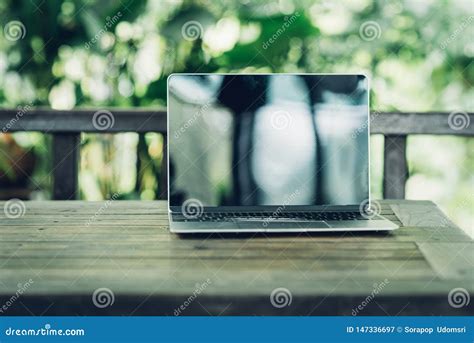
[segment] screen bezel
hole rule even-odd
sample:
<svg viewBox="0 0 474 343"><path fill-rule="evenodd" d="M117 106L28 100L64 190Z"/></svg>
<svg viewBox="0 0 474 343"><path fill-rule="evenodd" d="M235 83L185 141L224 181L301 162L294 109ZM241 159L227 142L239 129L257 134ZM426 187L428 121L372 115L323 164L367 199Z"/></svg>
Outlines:
<svg viewBox="0 0 474 343"><path fill-rule="evenodd" d="M366 202L371 203L371 194L370 147L370 79L366 74L362 73L171 73L167 79L167 133L166 142L167 164L167 175L170 176L170 144L169 123L170 125L169 106L170 102L169 85L170 79L174 76L202 76L219 75L223 76L234 75L248 75L252 76L261 75L282 75L305 76L338 76L342 75L351 76L363 76L367 81L367 141L368 163L367 169L368 191L367 198L360 203L356 204L330 204L308 205L263 205L249 206L245 205L239 206L203 206L201 211L210 213L223 212L263 212L265 213L285 210L285 212L299 212L303 211L326 212L334 211L341 212L347 211L348 212L360 211L361 204ZM182 205L170 205L170 178L167 176L167 193L168 211L171 213L182 213Z"/></svg>

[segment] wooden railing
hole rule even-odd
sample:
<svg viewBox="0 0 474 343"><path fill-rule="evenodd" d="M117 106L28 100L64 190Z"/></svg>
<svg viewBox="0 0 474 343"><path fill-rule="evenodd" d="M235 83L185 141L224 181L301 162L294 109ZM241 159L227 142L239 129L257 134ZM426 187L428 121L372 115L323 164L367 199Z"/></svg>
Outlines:
<svg viewBox="0 0 474 343"><path fill-rule="evenodd" d="M80 150L80 132L105 133L132 132L142 133L151 132L162 133L165 143L167 134L166 111L160 110L156 111L144 109L105 109L113 114L113 124L98 125L93 115L101 110L95 109L78 109L67 111L62 111L47 109L31 109L20 115L17 109L0 109L0 130L5 132L28 131L37 131L53 135L53 142L52 150L53 158L53 198L59 200L69 200L76 199L78 195L78 166ZM428 113L386 113L372 112L370 123L370 134L382 134L385 138L384 151L383 198L403 199L405 195L405 184L408 177L408 168L406 158L406 143L408 135L429 135L474 136L474 125L468 125L474 121L474 114L457 112L457 117L446 112ZM167 172L165 163L163 163L159 183L159 194L161 199L166 199ZM166 149L164 143L163 160L167 162Z"/></svg>

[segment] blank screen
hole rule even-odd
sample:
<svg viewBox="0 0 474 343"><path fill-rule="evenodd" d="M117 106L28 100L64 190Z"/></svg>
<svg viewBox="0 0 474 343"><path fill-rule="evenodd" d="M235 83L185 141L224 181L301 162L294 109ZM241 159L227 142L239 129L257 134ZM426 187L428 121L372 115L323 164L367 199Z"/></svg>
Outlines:
<svg viewBox="0 0 474 343"><path fill-rule="evenodd" d="M315 75L273 74L269 75L215 74L173 74L168 80L169 151L170 167L170 206L181 206L187 199L196 199L205 206L253 206L270 205L274 206L311 205L356 205L369 197L368 128L368 86L366 77L361 75Z"/></svg>

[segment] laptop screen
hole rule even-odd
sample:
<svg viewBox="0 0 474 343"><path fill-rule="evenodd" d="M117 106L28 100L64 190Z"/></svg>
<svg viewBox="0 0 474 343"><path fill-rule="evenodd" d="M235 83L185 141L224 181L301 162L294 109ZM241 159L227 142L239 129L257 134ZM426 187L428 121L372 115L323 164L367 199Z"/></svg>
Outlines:
<svg viewBox="0 0 474 343"><path fill-rule="evenodd" d="M181 206L191 200L205 207L226 206L279 206L358 205L369 197L368 94L368 80L364 75L306 74L173 74L168 78L169 156L169 187L170 207Z"/></svg>

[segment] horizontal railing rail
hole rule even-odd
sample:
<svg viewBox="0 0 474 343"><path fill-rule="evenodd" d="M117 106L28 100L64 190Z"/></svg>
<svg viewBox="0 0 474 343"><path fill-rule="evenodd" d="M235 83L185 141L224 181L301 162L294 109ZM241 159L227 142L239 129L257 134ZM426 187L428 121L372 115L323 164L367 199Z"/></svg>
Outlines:
<svg viewBox="0 0 474 343"><path fill-rule="evenodd" d="M53 135L53 142L52 150L53 158L53 198L60 200L76 199L78 195L78 168L80 149L80 136L81 132L101 133L138 132L136 133L156 132L162 134L166 143L167 135L167 115L165 110L137 109L116 109L112 108L100 109L89 109L57 110L38 108L26 108L22 109L0 109L0 133L24 131L35 131ZM406 159L406 144L408 135L429 135L474 136L474 126L469 124L474 121L474 113L458 112L401 113L387 112L383 113L375 111L371 113L370 128L370 134L382 134L385 138L384 151L384 167L383 188L384 198L404 199L405 195L405 186L408 176L408 167ZM159 195L161 199L166 199L167 172L166 163L163 163L159 184ZM166 150L166 144L163 145L163 161L167 161Z"/></svg>
<svg viewBox="0 0 474 343"><path fill-rule="evenodd" d="M166 110L128 109L129 110L111 108L103 109L90 109L56 110L39 108L32 110L25 110L23 116L21 110L9 109L0 109L0 129L5 128L10 132L21 131L36 131L46 133L73 133L90 132L101 133L134 132L140 133L153 132L166 133L167 129L167 121Z"/></svg>

